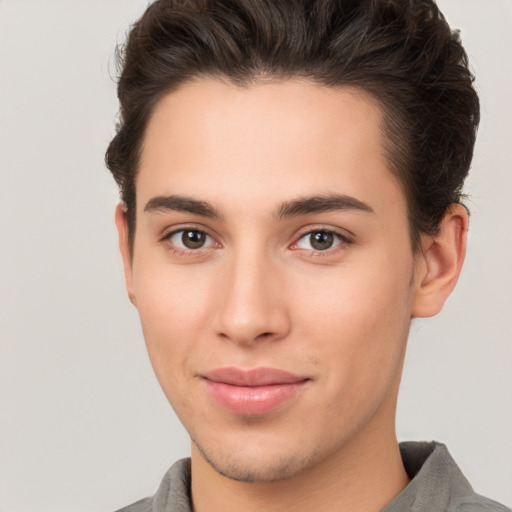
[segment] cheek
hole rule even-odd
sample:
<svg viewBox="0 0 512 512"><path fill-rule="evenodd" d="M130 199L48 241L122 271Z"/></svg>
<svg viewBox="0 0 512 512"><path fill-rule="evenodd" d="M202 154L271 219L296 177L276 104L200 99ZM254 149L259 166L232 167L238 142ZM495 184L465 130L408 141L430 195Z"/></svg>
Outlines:
<svg viewBox="0 0 512 512"><path fill-rule="evenodd" d="M186 374L188 354L193 352L201 337L199 332L209 323L208 308L211 290L206 279L198 279L192 271L165 265L152 265L142 262L139 269L135 268L134 288L137 298L137 305L148 353L156 374L165 391L172 388L171 382Z"/></svg>
<svg viewBox="0 0 512 512"><path fill-rule="evenodd" d="M354 269L345 269L335 277L324 282L316 281L315 286L309 289L309 300L302 305L305 319L303 339L317 339L316 349L319 353L318 357L332 369L327 373L332 382L336 381L340 391L344 386L338 385L341 379L351 388L363 390L369 387L382 385L385 380L390 381L400 370L408 334L410 321L409 274L401 269L408 267L405 261L403 266L397 265L398 272L389 272L393 266L375 261L358 272Z"/></svg>
<svg viewBox="0 0 512 512"><path fill-rule="evenodd" d="M402 323L404 319L409 317L409 278L406 272L390 272L390 267L383 265L382 273L373 265L368 265L369 270L344 269L321 278L311 279L302 291L295 292L295 296L301 297L298 302L303 312L302 318L307 318L308 327L312 329L328 330L339 335L341 339L348 338L366 338L365 333L377 331L384 337L387 332L392 333L398 319Z"/></svg>
<svg viewBox="0 0 512 512"><path fill-rule="evenodd" d="M198 271L197 267L173 265L165 261L165 257L158 258L140 258L134 268L134 288L137 299L137 307L142 321L150 331L166 330L170 329L179 331L184 328L193 328L202 312L206 311L205 305L209 297L210 288L208 279Z"/></svg>

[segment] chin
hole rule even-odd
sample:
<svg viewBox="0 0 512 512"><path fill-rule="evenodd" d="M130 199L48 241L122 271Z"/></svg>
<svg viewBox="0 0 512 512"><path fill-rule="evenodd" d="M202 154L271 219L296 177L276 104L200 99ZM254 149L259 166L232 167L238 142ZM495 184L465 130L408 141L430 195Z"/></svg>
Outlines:
<svg viewBox="0 0 512 512"><path fill-rule="evenodd" d="M197 442L193 441L199 451L206 462L218 473L223 476L236 481L253 483L260 482L272 482L290 479L310 468L314 463L314 457L301 453L285 454L281 453L267 454L248 454L234 448L228 455L224 453L220 456L204 450Z"/></svg>

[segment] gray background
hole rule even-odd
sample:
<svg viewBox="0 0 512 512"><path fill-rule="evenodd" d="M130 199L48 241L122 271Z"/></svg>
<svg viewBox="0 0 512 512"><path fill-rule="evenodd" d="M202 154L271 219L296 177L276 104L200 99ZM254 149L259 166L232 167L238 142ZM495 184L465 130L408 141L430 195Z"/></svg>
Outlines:
<svg viewBox="0 0 512 512"><path fill-rule="evenodd" d="M147 3L139 0L0 0L0 512L109 511L154 492L168 465L189 451L187 438L158 387L147 358L136 313L126 297L112 218L117 192L103 164L103 154L113 131L117 108L111 55L116 44ZM400 439L438 439L446 443L477 491L512 505L512 277L511 180L512 144L512 3L508 0L440 0L440 4L453 26L461 28L482 95L483 117L474 165L467 189L472 216L468 258L459 286L438 318L414 322L399 406L398 427Z"/></svg>

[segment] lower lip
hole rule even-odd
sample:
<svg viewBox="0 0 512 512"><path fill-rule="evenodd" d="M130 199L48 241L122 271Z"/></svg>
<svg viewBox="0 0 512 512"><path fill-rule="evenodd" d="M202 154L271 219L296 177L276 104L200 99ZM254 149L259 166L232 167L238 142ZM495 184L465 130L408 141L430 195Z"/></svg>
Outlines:
<svg viewBox="0 0 512 512"><path fill-rule="evenodd" d="M227 410L236 414L253 416L266 414L272 411L298 394L306 384L307 380L290 383L249 387L243 386L238 386L207 380L206 381L208 390L215 400Z"/></svg>

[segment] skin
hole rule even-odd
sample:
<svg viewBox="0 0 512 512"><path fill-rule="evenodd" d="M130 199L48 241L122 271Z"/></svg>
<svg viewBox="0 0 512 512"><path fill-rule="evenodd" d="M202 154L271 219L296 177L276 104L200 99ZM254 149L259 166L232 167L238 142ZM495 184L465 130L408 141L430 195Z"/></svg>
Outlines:
<svg viewBox="0 0 512 512"><path fill-rule="evenodd" d="M394 422L398 390L411 317L436 315L455 285L464 258L467 221L465 209L455 205L448 210L437 237L422 236L422 250L413 254L409 235L406 202L400 186L390 172L383 148L379 106L360 90L326 88L300 80L259 84L244 89L212 79L197 79L160 100L147 128L137 181L137 227L131 254L123 206L117 207L116 216L129 296L139 312L149 355L160 384L192 439L192 498L195 511L266 510L380 510L409 483L398 452ZM298 394L264 415L242 415L226 410L208 394L204 376L208 371L228 366L246 369L262 367L277 368L308 379ZM289 203L313 196L326 199L335 193L356 200L357 206L281 215ZM193 249L183 246L181 228L206 233L204 246ZM311 232L332 236L332 247L319 251L312 243ZM184 202L183 198L208 204L206 209Z"/></svg>

